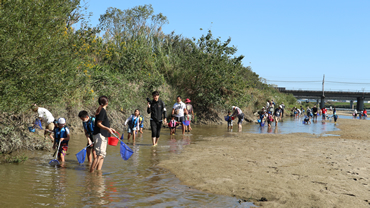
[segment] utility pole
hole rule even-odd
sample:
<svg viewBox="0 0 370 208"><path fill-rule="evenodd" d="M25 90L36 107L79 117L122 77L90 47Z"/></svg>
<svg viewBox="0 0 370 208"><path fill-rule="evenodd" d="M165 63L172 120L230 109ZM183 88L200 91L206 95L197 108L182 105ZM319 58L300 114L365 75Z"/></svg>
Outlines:
<svg viewBox="0 0 370 208"><path fill-rule="evenodd" d="M323 76L322 89L322 94L323 92L322 96L325 97L324 92L324 85L325 77L325 73Z"/></svg>
<svg viewBox="0 0 370 208"><path fill-rule="evenodd" d="M325 75L323 75L322 90L322 94L320 106L320 109L323 109L325 106L325 100L324 89Z"/></svg>

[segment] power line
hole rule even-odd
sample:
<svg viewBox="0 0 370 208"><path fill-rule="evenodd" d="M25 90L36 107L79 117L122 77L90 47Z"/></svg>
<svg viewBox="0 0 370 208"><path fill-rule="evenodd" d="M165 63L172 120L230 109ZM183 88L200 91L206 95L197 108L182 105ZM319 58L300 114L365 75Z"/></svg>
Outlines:
<svg viewBox="0 0 370 208"><path fill-rule="evenodd" d="M274 80L267 80L265 81L272 82L276 82L291 83L320 83L323 81L290 81ZM330 83L345 84L357 84L366 85L370 85L370 83L361 83L349 82L345 82L329 81L325 81L326 83Z"/></svg>
<svg viewBox="0 0 370 208"><path fill-rule="evenodd" d="M300 82L298 83L305 82L318 82L319 83L323 81L286 81L272 80L267 80L265 81L274 82Z"/></svg>
<svg viewBox="0 0 370 208"><path fill-rule="evenodd" d="M347 82L343 82L329 81L325 81L331 83L345 84L364 84L362 85L366 84L370 84L370 83L359 83Z"/></svg>

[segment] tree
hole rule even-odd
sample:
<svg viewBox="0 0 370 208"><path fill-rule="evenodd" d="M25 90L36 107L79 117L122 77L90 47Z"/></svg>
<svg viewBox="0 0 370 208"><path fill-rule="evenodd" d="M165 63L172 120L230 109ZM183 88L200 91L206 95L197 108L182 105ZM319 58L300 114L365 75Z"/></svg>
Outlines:
<svg viewBox="0 0 370 208"><path fill-rule="evenodd" d="M77 60L72 55L72 42L74 35L70 23L78 20L78 15L74 12L79 9L80 0L12 0L6 1L2 1L0 9L0 44L0 73L1 77L0 82L0 108L5 111L12 112L18 112L24 109L34 102L43 103L47 100L51 103L62 99L66 93L71 93L70 89L75 89L78 84L75 80L77 77Z"/></svg>

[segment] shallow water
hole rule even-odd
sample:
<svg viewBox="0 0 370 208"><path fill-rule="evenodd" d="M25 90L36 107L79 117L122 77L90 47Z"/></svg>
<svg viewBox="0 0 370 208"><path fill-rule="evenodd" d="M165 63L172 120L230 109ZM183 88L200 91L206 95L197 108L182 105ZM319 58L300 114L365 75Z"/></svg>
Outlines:
<svg viewBox="0 0 370 208"><path fill-rule="evenodd" d="M0 194L1 198L0 207L42 207L46 206L69 207L144 207L148 206L155 207L252 207L253 203L245 203L239 204L236 198L202 192L181 184L175 175L164 169L157 166L159 162L181 152L188 145L193 145L204 137L215 136L230 137L234 135L227 131L226 126L209 126L195 127L191 134L170 136L168 129L163 129L158 147L151 147L150 131L145 131L143 136L138 137L135 145L128 144L134 151L133 155L127 162L121 159L119 153L119 146L108 146L107 154L102 171L90 174L88 170L87 158L84 164L78 165L75 154L81 150L87 142L83 135L72 135L66 159L66 167L52 167L47 164L52 159L52 152L28 152L29 159L24 164L5 164L0 166ZM284 118L277 128L273 124L271 129L254 124L244 124L242 133L278 133L283 134L297 132L302 132L322 134L328 131L338 130L332 122L324 122L319 121L310 125L303 125L301 119ZM234 132L238 132L234 121Z"/></svg>
<svg viewBox="0 0 370 208"><path fill-rule="evenodd" d="M85 164L79 165L74 155L81 150L86 143L86 139L80 135L72 135L64 168L60 167L52 167L47 164L52 159L52 152L28 152L29 158L24 164L5 164L0 166L0 182L1 186L0 193L0 207L42 207L46 206L69 207L188 207L250 207L250 203L239 204L236 198L202 192L181 184L175 175L164 169L157 166L160 160L165 159L181 152L185 146L195 142L194 135L186 136L177 135L173 137L169 135L168 129L164 129L158 147L152 147L150 143L150 131L145 131L143 136L136 141L136 145L128 144L134 151L133 156L127 161L122 160L119 154L119 146L108 146L107 153L102 172L97 172L92 174L88 172L87 158Z"/></svg>

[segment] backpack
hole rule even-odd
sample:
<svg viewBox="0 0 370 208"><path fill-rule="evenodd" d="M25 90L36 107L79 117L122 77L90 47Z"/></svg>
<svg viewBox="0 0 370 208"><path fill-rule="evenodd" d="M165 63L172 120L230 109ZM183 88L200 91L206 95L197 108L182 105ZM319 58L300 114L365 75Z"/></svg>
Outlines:
<svg viewBox="0 0 370 208"><path fill-rule="evenodd" d="M138 116L135 120L134 118L134 114L132 114L132 118L129 122L129 126L131 129L138 126L139 124L139 118Z"/></svg>
<svg viewBox="0 0 370 208"><path fill-rule="evenodd" d="M95 117L93 116L91 116L87 122L83 122L83 126L84 128L87 132L89 134L94 132L95 124Z"/></svg>

